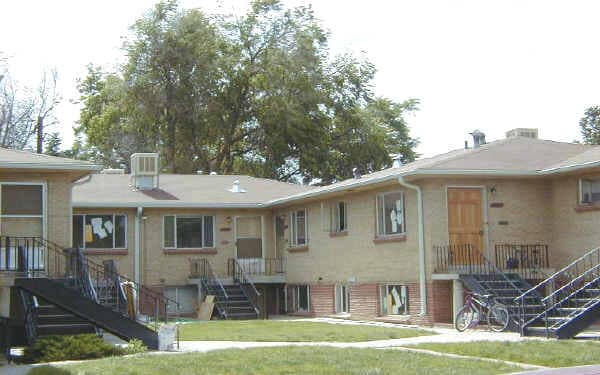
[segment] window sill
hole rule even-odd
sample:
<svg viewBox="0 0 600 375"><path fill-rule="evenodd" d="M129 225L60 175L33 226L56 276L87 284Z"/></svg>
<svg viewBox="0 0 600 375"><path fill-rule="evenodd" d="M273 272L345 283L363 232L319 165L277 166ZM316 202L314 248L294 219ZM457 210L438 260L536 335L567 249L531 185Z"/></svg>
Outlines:
<svg viewBox="0 0 600 375"><path fill-rule="evenodd" d="M287 251L291 253L308 252L309 248L308 245L306 245L302 246L289 247L287 250Z"/></svg>
<svg viewBox="0 0 600 375"><path fill-rule="evenodd" d="M344 230L346 231L334 232L329 232L329 237L333 238L334 237L339 237L348 236L348 231Z"/></svg>
<svg viewBox="0 0 600 375"><path fill-rule="evenodd" d="M397 242L402 242L406 241L407 238L405 234L401 234L403 235L396 235L377 237L372 240L374 244L388 243Z"/></svg>
<svg viewBox="0 0 600 375"><path fill-rule="evenodd" d="M600 203L593 203L591 204L579 204L575 206L574 210L577 212L581 212L596 211L600 210Z"/></svg>
<svg viewBox="0 0 600 375"><path fill-rule="evenodd" d="M128 253L128 249L124 248L112 249L107 248L105 249L86 249L82 250L84 254L89 255L127 255Z"/></svg>
<svg viewBox="0 0 600 375"><path fill-rule="evenodd" d="M166 254L205 254L209 255L216 254L218 252L216 248L187 248L185 249L163 249L163 253Z"/></svg>

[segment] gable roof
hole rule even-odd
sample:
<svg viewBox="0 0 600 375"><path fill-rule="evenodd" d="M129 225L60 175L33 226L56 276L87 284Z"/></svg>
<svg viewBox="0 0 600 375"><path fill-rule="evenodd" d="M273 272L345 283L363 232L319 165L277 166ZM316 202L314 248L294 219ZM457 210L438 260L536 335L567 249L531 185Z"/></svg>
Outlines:
<svg viewBox="0 0 600 375"><path fill-rule="evenodd" d="M600 146L587 145L519 137L512 137L489 143L473 149L458 149L428 158L420 159L402 166L383 170L319 187L312 187L247 176L225 175L182 175L160 174L160 189L153 191L138 191L132 188L129 175L94 174L87 182L76 184L73 189L73 207L177 207L264 208L340 191L392 181L401 176L423 176L440 175L533 177L560 173L580 168L600 166ZM229 191L236 179L246 193L233 193Z"/></svg>
<svg viewBox="0 0 600 375"><path fill-rule="evenodd" d="M16 150L4 148L0 148L0 168L23 169L65 170L90 171L100 170L101 167L85 161L77 160L34 153L26 151Z"/></svg>
<svg viewBox="0 0 600 375"><path fill-rule="evenodd" d="M389 168L357 178L349 179L309 191L271 201L271 205L281 204L316 196L384 182L394 180L401 176L456 175L501 176L538 176L562 172L576 168L584 168L600 165L600 146L560 142L522 137L511 137L482 145L478 148L460 149L437 155L433 157L421 159L396 168Z"/></svg>
<svg viewBox="0 0 600 375"><path fill-rule="evenodd" d="M131 175L95 174L73 186L72 197L73 207L178 207L201 208L261 208L265 202L281 197L288 196L311 190L311 187L268 179L239 175L192 175L160 174L159 179L159 188L151 190L137 190L132 187ZM247 192L235 193L230 191L235 180L240 182L240 187Z"/></svg>

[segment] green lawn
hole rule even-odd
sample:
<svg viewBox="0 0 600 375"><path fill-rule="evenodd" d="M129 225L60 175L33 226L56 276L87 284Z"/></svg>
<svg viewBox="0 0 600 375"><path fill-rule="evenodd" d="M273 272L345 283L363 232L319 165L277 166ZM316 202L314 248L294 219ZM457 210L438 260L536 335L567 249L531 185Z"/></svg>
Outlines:
<svg viewBox="0 0 600 375"><path fill-rule="evenodd" d="M180 339L190 341L265 341L308 342L315 341L354 342L412 337L435 334L427 331L411 328L375 327L362 325L336 324L313 322L264 320L255 320L251 321L215 321L188 323L180 326Z"/></svg>
<svg viewBox="0 0 600 375"><path fill-rule="evenodd" d="M518 371L520 368L482 361L461 359L451 359L423 354L418 354L389 350L365 349L343 349L319 347L288 347L286 348L260 348L240 350L236 349L202 353L163 355L147 355L125 358L115 357L88 361L81 364L66 365L59 368L46 366L29 371L29 375L77 375L82 374L97 375L112 374L135 375L157 374L161 375L226 374L315 374L320 375L343 374L356 375L411 374L498 374Z"/></svg>
<svg viewBox="0 0 600 375"><path fill-rule="evenodd" d="M600 364L600 343L589 341L575 341L571 340L557 341L545 341L530 340L523 342L483 342L440 344L420 344L413 347L441 352L498 359L517 362L552 367L561 367L592 364Z"/></svg>

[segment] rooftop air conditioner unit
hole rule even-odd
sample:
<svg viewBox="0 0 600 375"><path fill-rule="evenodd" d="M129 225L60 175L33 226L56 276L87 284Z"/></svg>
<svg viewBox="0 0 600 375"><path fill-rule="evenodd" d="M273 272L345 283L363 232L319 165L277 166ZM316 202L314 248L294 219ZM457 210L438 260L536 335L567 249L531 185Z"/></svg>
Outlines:
<svg viewBox="0 0 600 375"><path fill-rule="evenodd" d="M135 189L146 190L158 188L159 176L159 155L156 153L135 153L131 155L131 175L133 179Z"/></svg>

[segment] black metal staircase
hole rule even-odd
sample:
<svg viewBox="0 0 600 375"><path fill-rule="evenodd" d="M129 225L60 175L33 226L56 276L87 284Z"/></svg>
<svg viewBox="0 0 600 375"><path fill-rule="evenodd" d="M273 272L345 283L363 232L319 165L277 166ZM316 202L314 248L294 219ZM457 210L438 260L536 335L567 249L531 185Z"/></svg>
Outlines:
<svg viewBox="0 0 600 375"><path fill-rule="evenodd" d="M151 349L158 349L158 327L160 322L168 322L172 305L179 311L177 303L118 274L114 265L101 265L89 260L79 249L65 249L50 242L39 238L12 238L0 237L0 242L4 250L0 273L13 279L13 287L18 290L24 314L25 332L29 343L34 342L38 337L51 334L100 333L100 328L126 340L136 338L141 340Z"/></svg>
<svg viewBox="0 0 600 375"><path fill-rule="evenodd" d="M600 315L600 247L590 251L570 264L519 296L515 300L519 307L519 318L522 336L541 336L561 338L569 338L573 337L591 325ZM535 304L531 304L531 298L536 295L540 296Z"/></svg>
<svg viewBox="0 0 600 375"><path fill-rule="evenodd" d="M215 296L215 306L218 316L222 319L257 319L260 315L260 311L257 306L257 299L260 294L252 282L247 277L243 271L243 268L239 267L233 278L234 284L230 285L224 285L219 277L214 273L212 266L208 260L204 259L192 261L192 272L200 277L202 287L206 295L211 295Z"/></svg>

